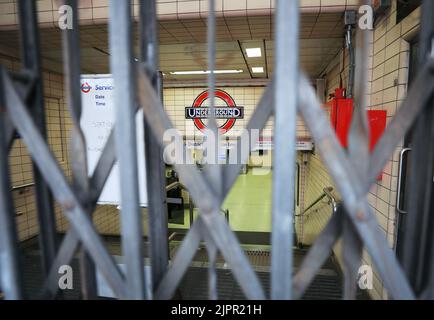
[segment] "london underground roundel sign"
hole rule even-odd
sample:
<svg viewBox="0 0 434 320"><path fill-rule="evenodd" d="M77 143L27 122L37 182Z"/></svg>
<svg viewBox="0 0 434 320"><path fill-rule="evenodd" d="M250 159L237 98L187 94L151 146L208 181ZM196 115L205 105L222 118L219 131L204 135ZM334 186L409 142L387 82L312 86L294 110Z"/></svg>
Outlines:
<svg viewBox="0 0 434 320"><path fill-rule="evenodd" d="M244 116L244 108L242 107L236 106L234 99L226 92L217 88L215 91L215 100L219 99L224 102L225 106L217 106L217 102L214 111L215 119L224 119L223 125L219 126L219 132L223 134L229 131L234 125L237 119L242 119ZM192 107L186 107L185 113L186 119L192 119L197 129L203 131L207 128L204 119L210 118L210 109L208 106L204 106L204 103L210 96L208 89L197 96L194 101Z"/></svg>
<svg viewBox="0 0 434 320"><path fill-rule="evenodd" d="M84 93L89 93L92 88L89 84L90 83L86 82L82 84L81 87L81 91Z"/></svg>

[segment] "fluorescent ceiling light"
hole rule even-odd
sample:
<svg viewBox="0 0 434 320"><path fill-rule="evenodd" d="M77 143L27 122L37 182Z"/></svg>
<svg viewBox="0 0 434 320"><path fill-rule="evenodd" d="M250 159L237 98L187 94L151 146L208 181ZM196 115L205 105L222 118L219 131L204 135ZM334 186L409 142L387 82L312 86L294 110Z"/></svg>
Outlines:
<svg viewBox="0 0 434 320"><path fill-rule="evenodd" d="M262 67L252 67L252 72L255 73L262 73L264 72L264 68Z"/></svg>
<svg viewBox="0 0 434 320"><path fill-rule="evenodd" d="M208 70L197 70L193 71L178 71L170 72L171 75L201 75L208 74L212 73ZM214 73L217 74L232 74L241 73L244 71L242 70L215 70Z"/></svg>
<svg viewBox="0 0 434 320"><path fill-rule="evenodd" d="M175 75L195 75L206 74L206 71L200 70L196 71L181 71L169 72L170 74Z"/></svg>
<svg viewBox="0 0 434 320"><path fill-rule="evenodd" d="M251 58L256 57L260 57L262 56L261 49L262 48L246 48L246 52L248 57Z"/></svg>
<svg viewBox="0 0 434 320"><path fill-rule="evenodd" d="M226 74L237 73L241 73L244 71L240 69L238 70L215 70L214 73L219 74ZM207 73L210 73L208 70Z"/></svg>

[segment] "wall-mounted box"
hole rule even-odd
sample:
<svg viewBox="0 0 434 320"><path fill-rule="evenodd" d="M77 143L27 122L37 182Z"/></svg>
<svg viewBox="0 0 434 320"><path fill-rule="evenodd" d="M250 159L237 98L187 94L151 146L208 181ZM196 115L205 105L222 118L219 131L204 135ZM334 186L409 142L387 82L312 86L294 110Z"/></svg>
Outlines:
<svg viewBox="0 0 434 320"><path fill-rule="evenodd" d="M348 148L348 137L351 125L353 109L353 99L344 98L341 89L337 89L335 93L335 97L325 104L325 108L329 111L331 124L339 141L344 148ZM387 112L384 110L368 110L367 113L368 124L370 131L370 141L369 148L371 152L380 138L386 127ZM381 175L378 179L381 180Z"/></svg>

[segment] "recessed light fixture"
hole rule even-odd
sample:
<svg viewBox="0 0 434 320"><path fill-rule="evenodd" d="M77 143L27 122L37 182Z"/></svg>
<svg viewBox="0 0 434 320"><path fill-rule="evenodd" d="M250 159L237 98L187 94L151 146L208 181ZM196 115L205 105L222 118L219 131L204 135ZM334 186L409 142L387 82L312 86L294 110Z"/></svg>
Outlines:
<svg viewBox="0 0 434 320"><path fill-rule="evenodd" d="M261 49L261 48L257 47L259 48L246 48L246 52L248 57L251 58L256 57L260 57L262 56Z"/></svg>
<svg viewBox="0 0 434 320"><path fill-rule="evenodd" d="M241 73L244 71L240 69L235 70L235 69L233 70L215 70L214 73L219 74L234 74ZM207 73L210 73L210 71L207 71Z"/></svg>
<svg viewBox="0 0 434 320"><path fill-rule="evenodd" d="M262 67L252 67L252 72L255 73L262 73L264 72L264 68Z"/></svg>
<svg viewBox="0 0 434 320"><path fill-rule="evenodd" d="M192 71L180 71L168 72L172 75L201 75L208 74L212 73L208 70L196 70ZM241 73L244 71L242 70L215 70L214 73L217 74L234 74Z"/></svg>

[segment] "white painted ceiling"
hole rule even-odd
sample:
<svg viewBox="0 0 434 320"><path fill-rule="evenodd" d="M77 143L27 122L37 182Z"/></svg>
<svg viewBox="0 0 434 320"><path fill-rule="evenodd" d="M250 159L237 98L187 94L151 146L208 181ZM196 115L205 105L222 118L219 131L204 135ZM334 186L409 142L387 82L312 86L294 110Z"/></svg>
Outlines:
<svg viewBox="0 0 434 320"><path fill-rule="evenodd" d="M216 69L242 69L243 73L218 75L217 79L232 80L267 79L272 74L274 65L273 16L257 16L255 17L222 17L217 19ZM205 80L206 76L169 75L171 71L201 70L207 70L206 19L196 19L194 20L159 21L160 60L160 69L164 72L166 81L174 81ZM343 13L320 13L318 14L302 14L301 18L300 41L300 58L301 66L311 78L317 77L338 53L342 45L343 29ZM83 73L109 73L109 50L107 25L80 26L80 37ZM41 29L41 44L43 63L44 68L60 72L62 71L62 50L60 30L56 29ZM2 31L0 35L0 46L1 52L7 52L12 55L19 55L19 36L17 31ZM259 58L248 58L245 52L246 47L261 47L263 55ZM263 66L264 70L263 74L250 73L251 67ZM137 57L138 40L137 27L134 27L134 44Z"/></svg>

